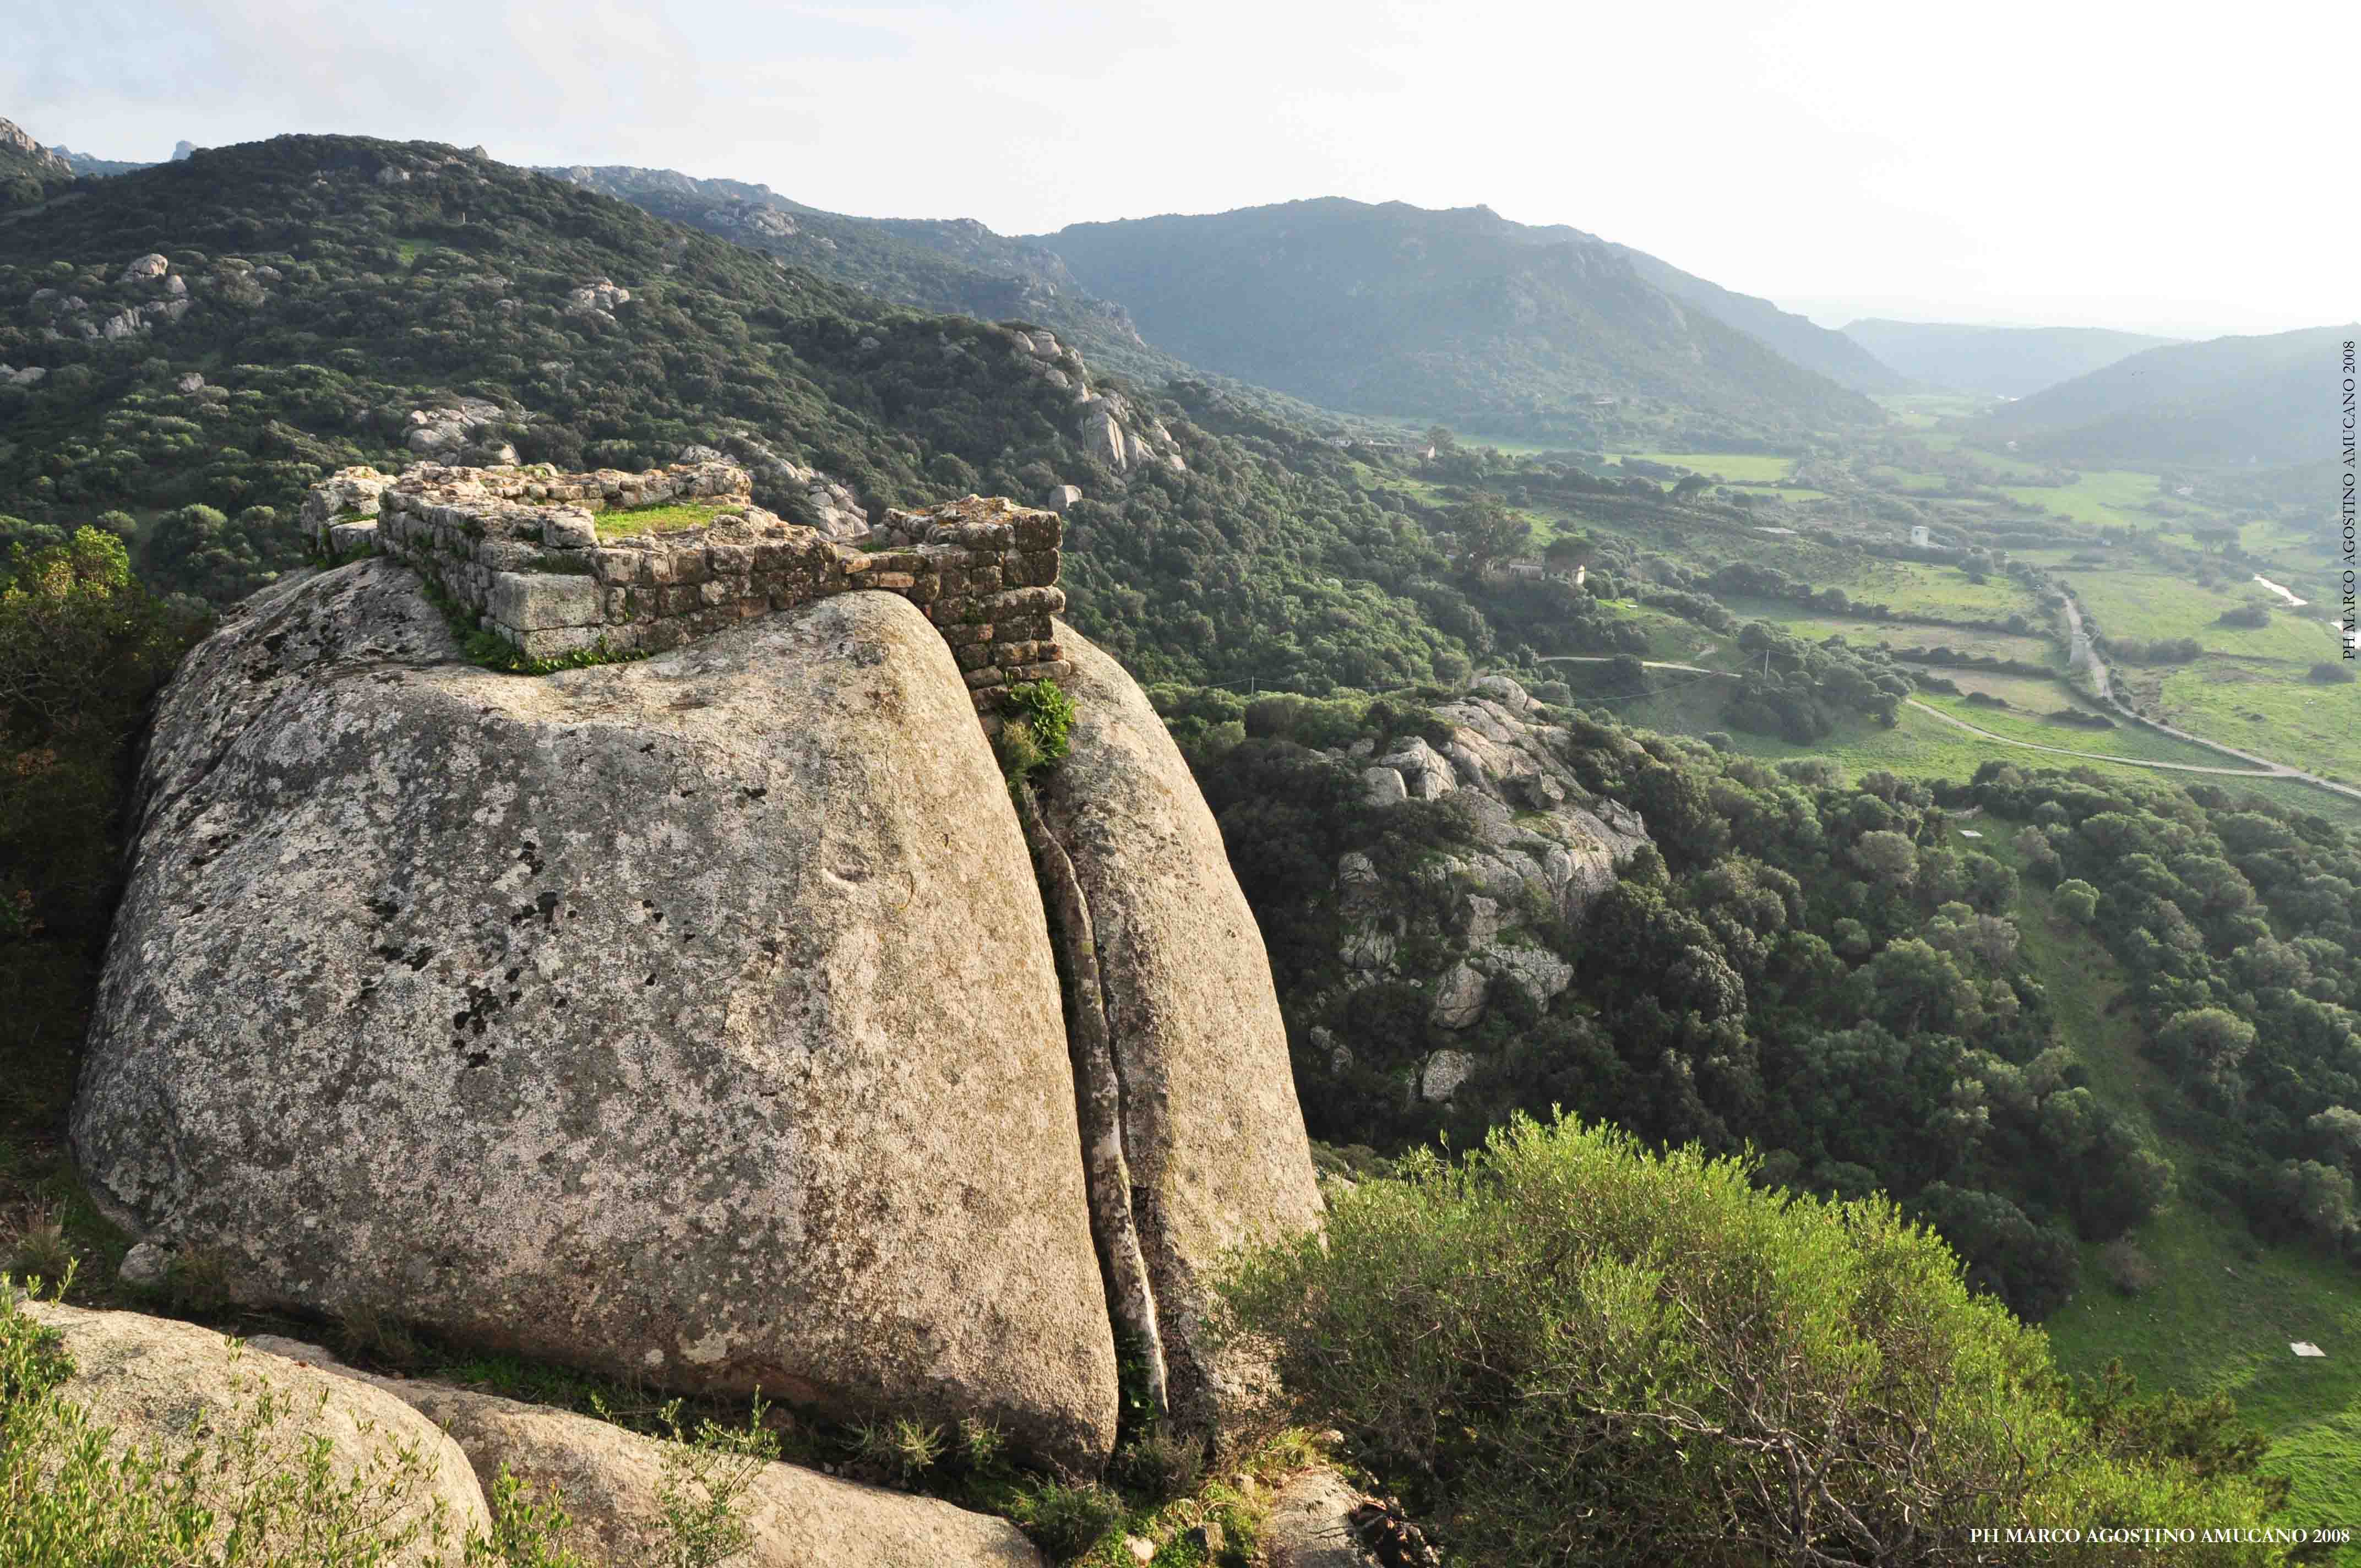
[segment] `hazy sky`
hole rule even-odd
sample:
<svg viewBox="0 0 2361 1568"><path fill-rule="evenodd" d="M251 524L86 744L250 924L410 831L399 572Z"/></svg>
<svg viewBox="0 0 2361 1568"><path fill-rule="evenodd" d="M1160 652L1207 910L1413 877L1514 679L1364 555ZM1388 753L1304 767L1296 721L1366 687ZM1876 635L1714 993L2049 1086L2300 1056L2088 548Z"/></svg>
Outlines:
<svg viewBox="0 0 2361 1568"><path fill-rule="evenodd" d="M1038 232L1076 221L1229 208L1330 193L1441 207L1485 203L1518 221L1576 225L1836 325L1856 313L2211 333L2274 331L2352 319L2361 309L2352 8L2255 1L2232 8L1997 0L1972 7L1766 0L1682 5L1259 0L981 0L820 5L714 0L656 6L600 0L32 0L0 65L0 110L41 139L114 158L162 159L179 137L211 146L302 129L478 144L516 163L632 163L759 181L809 204L866 215L973 216L1004 232Z"/></svg>

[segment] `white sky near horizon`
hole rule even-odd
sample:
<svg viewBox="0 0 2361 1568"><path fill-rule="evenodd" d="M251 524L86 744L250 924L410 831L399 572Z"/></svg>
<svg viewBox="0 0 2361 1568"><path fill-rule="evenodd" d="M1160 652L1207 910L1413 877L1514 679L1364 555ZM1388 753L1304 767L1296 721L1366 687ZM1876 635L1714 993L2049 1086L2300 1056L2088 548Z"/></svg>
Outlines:
<svg viewBox="0 0 2361 1568"><path fill-rule="evenodd" d="M1995 0L1976 7L1776 0L1665 6L1422 0L1144 0L1092 8L1060 0L764 5L735 0L639 6L599 0L391 0L355 6L238 0L10 0L12 49L0 62L0 110L40 140L109 158L162 159L181 137L205 147L303 130L478 144L512 163L646 165L762 182L803 203L864 215L973 217L1004 233L1040 233L1073 222L1234 208L1319 195L1493 209L1526 224L1571 224L1835 326L1855 316L2118 327L2190 336L2292 330L2361 315L2359 12L2273 0L2230 8Z"/></svg>

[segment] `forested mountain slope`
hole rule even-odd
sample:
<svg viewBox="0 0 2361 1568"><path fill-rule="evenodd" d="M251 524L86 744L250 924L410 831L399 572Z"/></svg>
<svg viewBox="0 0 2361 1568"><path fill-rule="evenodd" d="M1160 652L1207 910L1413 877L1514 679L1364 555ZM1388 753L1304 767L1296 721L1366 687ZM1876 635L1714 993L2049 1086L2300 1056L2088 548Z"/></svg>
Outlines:
<svg viewBox="0 0 2361 1568"><path fill-rule="evenodd" d="M2096 370L2148 349L2170 345L2182 340L2107 329L2059 327L2031 328L1895 321L1872 318L1849 323L1841 334L1909 379L1937 387L2017 399Z"/></svg>
<svg viewBox="0 0 2361 1568"><path fill-rule="evenodd" d="M1505 233L1535 245L1602 244L1629 260L1642 278L1669 295L1698 308L1768 345L1794 363L1859 392L1871 393L1901 390L1908 382L1859 344L1797 313L1784 311L1767 299L1741 293L1679 269L1646 252L1565 225L1523 225L1501 220Z"/></svg>
<svg viewBox="0 0 2361 1568"><path fill-rule="evenodd" d="M2333 392L2340 377L2340 345L2361 334L2361 325L2350 323L2259 336L2234 336L2149 349L1995 411L1990 421L1993 437L2016 440L2020 450L2068 461L2121 467L2282 466L2320 458L2328 440Z"/></svg>
<svg viewBox="0 0 2361 1568"><path fill-rule="evenodd" d="M1084 293L1055 255L1036 246L1005 238L972 220L881 220L833 214L796 203L758 183L692 177L674 170L618 166L541 168L538 171L633 203L651 213L742 244L900 304L991 320L1020 319L1049 328L1112 369L1151 381L1190 373L1190 367L1144 343L1123 307Z"/></svg>
<svg viewBox="0 0 2361 1568"><path fill-rule="evenodd" d="M1338 408L1441 420L1491 433L1605 437L1641 420L1691 421L1699 432L1770 436L1877 418L1868 401L1652 283L1622 249L1570 230L1537 235L1481 207L1440 212L1329 198L1221 214L1076 225L1040 238L1092 292L1125 302L1148 339L1196 364Z"/></svg>
<svg viewBox="0 0 2361 1568"><path fill-rule="evenodd" d="M982 492L1036 499L1072 483L1068 582L1076 624L1148 677L1378 685L1430 678L1436 660L1482 656L1493 631L1455 586L1444 550L1403 502L1324 439L1210 389L1093 405L1108 389L1076 358L1048 360L1026 335L971 320L911 312L579 188L442 146L302 136L222 149L121 177L0 226L0 510L49 531L112 513L152 582L228 603L300 559L291 512L304 487L340 466L411 461L449 426L524 460L633 467L672 459L686 444L731 443L744 460L806 466L845 486L873 510ZM1135 437L1162 429L1185 466L1117 463L1101 421L1119 411Z"/></svg>

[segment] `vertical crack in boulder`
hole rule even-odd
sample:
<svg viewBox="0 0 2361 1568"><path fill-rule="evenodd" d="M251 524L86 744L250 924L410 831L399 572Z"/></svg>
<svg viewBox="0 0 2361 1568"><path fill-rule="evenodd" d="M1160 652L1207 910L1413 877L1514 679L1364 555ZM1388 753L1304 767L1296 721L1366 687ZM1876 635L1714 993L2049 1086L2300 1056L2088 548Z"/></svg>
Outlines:
<svg viewBox="0 0 2361 1568"><path fill-rule="evenodd" d="M1148 1395L1159 1415L1170 1409L1166 1360L1153 1290L1132 1206L1132 1184L1124 1140L1123 1095L1101 981L1097 946L1087 902L1070 856L1042 817L1030 787L1020 784L1015 793L1043 896L1063 989L1091 1220L1116 1327L1135 1341L1146 1366Z"/></svg>

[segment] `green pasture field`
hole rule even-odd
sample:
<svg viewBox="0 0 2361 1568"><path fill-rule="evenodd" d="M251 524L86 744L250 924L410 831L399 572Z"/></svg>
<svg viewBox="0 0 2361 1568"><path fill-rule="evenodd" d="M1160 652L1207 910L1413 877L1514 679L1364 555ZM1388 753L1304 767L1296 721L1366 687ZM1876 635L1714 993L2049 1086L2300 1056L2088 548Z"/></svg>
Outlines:
<svg viewBox="0 0 2361 1568"><path fill-rule="evenodd" d="M2021 739L2079 754L2059 755L1972 734L1927 713L1905 706L1894 729L1885 730L1864 718L1847 721L1829 740L1806 747L1735 729L1723 718L1730 684L1719 677L1652 670L1639 692L1614 687L1605 665L1549 663L1547 669L1575 690L1576 703L1601 705L1630 724L1681 735L1728 734L1736 751L1774 762L1807 757L1826 758L1854 773L1881 769L1913 777L1965 781L1986 761L2001 760L2026 769L2088 767L2103 776L2179 785L2203 784L2317 815L2361 831L2361 803L2291 779L2191 773L2136 765L2140 762L2190 762L2203 767L2240 768L2236 761L2124 721L2113 731L2083 731L1982 709L1922 691L1917 697L1994 733ZM1718 654L1702 662L1711 666L1723 662Z"/></svg>
<svg viewBox="0 0 2361 1568"><path fill-rule="evenodd" d="M1995 400L1987 395L1942 391L1913 391L1872 394L1872 400L1884 410L1894 423L1914 431L1932 433L1943 420L1972 417L1993 407ZM1959 437L1952 435L1946 439L1955 443Z"/></svg>
<svg viewBox="0 0 2361 1568"><path fill-rule="evenodd" d="M1849 563L1842 576L1814 576L1815 585L1839 587L1852 598L1884 605L1902 616L1923 616L1941 620L2000 620L2019 612L2038 624L2047 619L2032 592L2006 576L1990 575L1981 585L1971 581L1964 570L1947 565L1861 557Z"/></svg>
<svg viewBox="0 0 2361 1568"><path fill-rule="evenodd" d="M1998 736L2090 756L2241 770L2247 766L2236 759L2160 733L2131 721L2119 719L2114 729L2086 729L2046 720L2041 715L2063 707L2094 712L2092 705L2078 698L2059 681L2010 710L1986 707L1944 694L1921 690L1916 699ZM2038 753L2029 753L2024 765L2070 766L2080 758L2044 758ZM2041 685L2019 678L2020 687Z"/></svg>
<svg viewBox="0 0 2361 1568"><path fill-rule="evenodd" d="M2107 636L2151 641L2193 636L2206 651L2293 663L2298 674L2315 660L2334 656L2335 640L2322 621L2327 612L2315 607L2274 609L2269 625L2258 629L2220 625L2222 613L2253 602L2276 602L2261 586L2241 579L2211 589L2191 579L2153 569L2067 568L2063 575Z"/></svg>
<svg viewBox="0 0 2361 1568"><path fill-rule="evenodd" d="M1672 453L1648 452L1615 455L1619 461L1624 456L1690 470L1733 484L1775 484L1790 477L1795 462L1794 457L1760 454Z"/></svg>
<svg viewBox="0 0 2361 1568"><path fill-rule="evenodd" d="M2092 767L2110 776L2173 780L2178 775L2124 763L2048 755L1971 734L1927 713L1905 706L1895 728L1888 730L1863 718L1848 721L1828 740L1807 747L1732 729L1723 715L1732 684L1719 677L1653 670L1639 693L1613 686L1605 666L1551 664L1547 668L1575 689L1576 703L1602 705L1630 724L1679 735L1729 734L1734 750L1771 762L1823 757L1855 773L1883 769L1916 778L1967 780L1982 762L1997 758L2025 767ZM2307 799L2325 800L2320 791L2304 789ZM2243 785L2245 780L2213 781Z"/></svg>
<svg viewBox="0 0 2361 1568"><path fill-rule="evenodd" d="M2316 685L2301 677L2302 665L2291 670L2244 662L2206 658L2163 674L2159 706L2164 720L2200 735L2252 750L2290 765L2348 782L2361 782L2361 685ZM2321 658L2334 659L2334 643L2325 643Z"/></svg>
<svg viewBox="0 0 2361 1568"><path fill-rule="evenodd" d="M1978 707L1978 711L2014 712L2019 717L2037 717L2062 707L2092 712L2097 709L2072 691L2062 675L2035 676L1985 672L1964 668L1924 666L1912 663L1905 665L1914 673L1949 680L1959 685L1963 693L1979 693L2000 698L2012 705L2006 711ZM1935 701L1935 696L1922 692L1921 696Z"/></svg>
<svg viewBox="0 0 2361 1568"><path fill-rule="evenodd" d="M2001 486L2009 497L2092 524L2142 525L2153 523L2158 515L2147 510L2147 504L2163 498L2162 482L2156 475L2128 471L2080 471L2077 482L2068 487Z"/></svg>
<svg viewBox="0 0 2361 1568"><path fill-rule="evenodd" d="M1896 649L1947 647L1957 652L2007 659L2063 668L2063 647L2036 636L1955 628L1934 623L1905 620L1884 621L1812 611L1791 602L1735 597L1721 601L1742 620L1769 621L1797 636L1817 641L1839 634L1854 646L1873 647L1882 643Z"/></svg>

